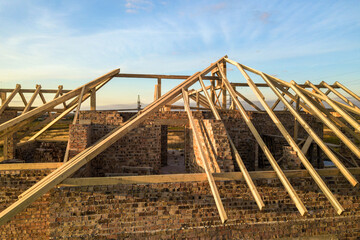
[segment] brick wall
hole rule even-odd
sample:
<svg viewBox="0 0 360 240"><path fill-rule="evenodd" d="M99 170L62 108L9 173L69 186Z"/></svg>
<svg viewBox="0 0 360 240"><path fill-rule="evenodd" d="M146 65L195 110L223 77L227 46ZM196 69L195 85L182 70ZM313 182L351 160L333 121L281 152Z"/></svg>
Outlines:
<svg viewBox="0 0 360 240"><path fill-rule="evenodd" d="M258 154L260 168L261 167L269 166L268 161L262 151L257 145L256 141L245 122L237 111L221 111L220 114L226 127L234 143L248 170L255 170L255 155ZM285 139L270 136L268 135L282 136L278 129L266 113L254 112L247 112L255 127L272 153L276 160L283 156L283 146L288 144ZM277 116L291 136L293 136L294 126L294 118L290 113L284 112L276 112ZM317 121L315 118L308 114L302 113L301 115L305 120L322 139L323 134L323 125ZM305 138L308 136L305 130L299 125L298 138ZM312 164L316 167L317 149L313 148L313 156L314 156Z"/></svg>
<svg viewBox="0 0 360 240"><path fill-rule="evenodd" d="M91 165L94 170L93 176L103 176L107 174L123 173L123 167L130 167L134 170L136 166L141 167L153 167L152 173L158 173L161 162L165 166L167 149L164 143L166 142L166 124L176 125L176 124L188 126L187 115L185 111L174 112L164 111L152 114L142 125L126 135L126 136L95 159ZM70 155L80 152L114 129L122 124L124 120L127 120L136 113L119 113L116 111L82 111L80 115L80 122L91 124L87 127L78 125L74 132L69 133L74 139L74 145L71 141ZM257 146L257 142L237 111L220 111L224 124L243 160L248 170L254 170L259 167L264 168L269 166L268 162L261 149ZM211 112L200 112L194 111L193 115L195 119L205 119L206 127L209 131L211 142L217 157L217 165L224 171L240 170L231 155L230 145L226 138L226 131L214 120ZM276 159L282 158L283 152L283 146L288 144L283 138L273 137L282 135L266 113L252 112L248 112L249 116ZM198 172L203 170L199 167L199 161L194 161L194 148L196 153L196 147L191 140L188 128L186 134L185 159L187 172ZM292 136L293 132L294 120L292 115L288 113L278 112L277 115L288 131ZM316 122L312 115L302 114L305 119L315 130L322 137L322 124ZM300 125L298 137L304 139L307 135ZM172 120L169 122L161 122L161 120ZM309 152L316 152L316 147ZM135 171L134 174L142 174ZM79 128L90 128L86 130ZM158 124L162 124L161 128ZM316 166L316 162L312 162Z"/></svg>
<svg viewBox="0 0 360 240"><path fill-rule="evenodd" d="M230 145L227 137L226 130L224 125L221 121L204 119L205 120L197 120L197 118L194 122L200 139L200 143L206 159L208 159L210 170L212 172L230 172L234 171L234 162L232 156ZM194 139L194 133L193 130L190 136L190 144L192 147L189 160L186 162L189 172L204 172L202 161L200 157L200 153L196 143Z"/></svg>
<svg viewBox="0 0 360 240"><path fill-rule="evenodd" d="M53 189L50 193L33 204L7 224L0 227L0 239L8 239L12 238L25 239L69 238L74 239L120 239L124 238L135 239L143 238L152 239L186 238L243 239L259 239L307 237L320 235L335 236L340 239L358 239L360 235L360 191L356 188L352 188L343 176L324 177L325 182L345 209L344 213L340 217L336 212L311 178L290 178L291 183L309 211L309 215L301 216L278 179L253 179L265 204L265 208L260 212L245 182L241 181L216 181L229 220L225 224L221 224L220 220L210 188L207 182L170 183L154 184L65 187ZM47 172L38 171L13 171L1 172L0 211L16 199L17 194L42 177ZM355 175L359 181L360 175Z"/></svg>
<svg viewBox="0 0 360 240"><path fill-rule="evenodd" d="M93 176L104 176L107 174L120 173L116 175L122 175L121 173L127 173L131 174L131 171L124 172L124 167L128 169L133 169L133 175L141 174L141 167L150 167L151 169L150 174L158 174L161 167L161 125L145 124L147 125L141 125L128 133L93 160L90 162L93 170ZM99 125L92 125L91 141L93 143L115 128L115 126ZM140 169L136 169L136 167L140 167Z"/></svg>
<svg viewBox="0 0 360 240"><path fill-rule="evenodd" d="M40 162L62 162L64 158L64 155L67 143L66 141L47 141L35 140L37 141L32 141L18 144L16 148L16 158L23 160L27 163Z"/></svg>
<svg viewBox="0 0 360 240"><path fill-rule="evenodd" d="M142 124L128 133L123 137L94 159L86 166L86 174L82 176L99 176L122 175L158 174L161 167L161 126L153 124L152 120ZM128 118L134 115L134 113L119 113L116 111L101 111L97 112L91 111L82 111L80 115L80 123L85 122L90 125L80 124L70 125L70 156L74 156L85 149L116 128L123 124L123 120Z"/></svg>
<svg viewBox="0 0 360 240"><path fill-rule="evenodd" d="M3 226L0 226L0 239L48 239L50 236L50 228L49 230L50 221L49 198L50 194L45 194L45 195L32 204L22 212L16 215L10 222ZM0 171L0 212L17 200L19 195L31 186L51 172L51 170L23 170L19 171Z"/></svg>

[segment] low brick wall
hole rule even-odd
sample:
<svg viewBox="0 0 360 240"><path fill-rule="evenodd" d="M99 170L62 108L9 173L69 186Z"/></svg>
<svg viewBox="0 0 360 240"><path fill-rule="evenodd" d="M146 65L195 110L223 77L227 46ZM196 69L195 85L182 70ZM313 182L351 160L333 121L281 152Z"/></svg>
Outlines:
<svg viewBox="0 0 360 240"><path fill-rule="evenodd" d="M62 162L64 158L65 151L67 143L66 141L45 141L38 140L25 143L20 143L16 148L16 158L23 160L27 163L42 162Z"/></svg>
<svg viewBox="0 0 360 240"><path fill-rule="evenodd" d="M325 182L345 209L344 213L340 217L336 212L311 178L289 178L292 184L309 211L309 215L301 216L278 179L253 179L265 204L265 208L260 212L249 190L244 181L216 181L219 192L229 219L227 223L221 224L214 200L207 182L202 182L114 185L70 187L61 187L51 190L49 194L33 203L24 212L20 213L11 221L5 225L0 227L0 239L16 238L21 239L46 239L50 238L81 239L137 239L141 238L154 239L184 238L247 239L265 239L291 237L305 237L322 235L335 236L341 239L358 239L360 235L360 191L356 188L352 188L348 182L341 176L324 177ZM34 171L11 171L1 172L1 198L0 211L11 204L16 199L17 195L46 174L48 170L38 170ZM360 175L355 175L359 181Z"/></svg>

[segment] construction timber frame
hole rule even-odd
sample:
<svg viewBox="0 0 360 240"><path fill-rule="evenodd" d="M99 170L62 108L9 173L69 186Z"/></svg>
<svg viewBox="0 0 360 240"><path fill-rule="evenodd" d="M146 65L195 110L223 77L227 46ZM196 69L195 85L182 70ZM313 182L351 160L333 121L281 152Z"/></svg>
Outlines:
<svg viewBox="0 0 360 240"><path fill-rule="evenodd" d="M242 101L248 104L257 111L267 113L281 133L284 138L296 153L307 172L298 176L310 176L315 182L339 215L345 210L319 175L324 176L324 170L315 170L305 155L311 143L315 142L354 188L358 183L352 172L339 160L339 154L330 149L329 145L323 141L300 115L301 111L310 114L326 125L335 134L357 159L349 162L358 167L357 163L360 157L360 148L345 135L343 131L360 141L360 127L358 119L360 114L360 109L344 95L337 90L342 90L356 101L360 101L359 96L338 82L331 85L322 82L317 86L308 81L304 84L298 84L294 81L288 82L236 62L224 56L203 70L190 76L168 75L134 74L120 73L120 69L116 69L74 90L65 92L59 87L54 99L36 108L32 108L32 104L37 95L42 96L41 86L37 86L29 102L20 94L28 90L22 90L18 84L14 90L0 90L3 101L0 110L0 115L6 108L10 109L9 104L15 95L19 93L23 100L25 106L20 115L0 125L0 135L4 136L17 131L38 117L48 112L50 119L42 129L28 139L32 142L63 117L72 111L76 109L73 123L77 122L81 103L90 97L91 110L96 110L96 100L95 93L104 85L114 78L152 78L157 80L154 95L154 101L126 122L77 155L69 159L67 147L64 163L60 165L51 173L21 194L18 200L0 213L0 225L5 224L16 214L24 209L41 196L59 184L71 184L92 180L71 180L71 176L83 166L144 121L154 112L180 108L186 111L189 124L194 134L194 142L198 147L205 174L198 178L194 175L191 179L207 179L218 210L221 221L226 222L228 218L215 182L220 174L211 172L209 161L199 139L199 133L195 126L192 109L199 110L210 110L216 120L222 121L218 110L229 110L238 111L262 150L274 171L271 176L279 179L301 215L305 215L308 211L279 165L262 138L249 117L243 105ZM242 159L228 133L227 134L232 152L242 174L226 175L235 179L244 179L250 190L260 210L266 207L252 179L257 174L248 172ZM273 111L281 102L286 110L296 119L293 135L288 132ZM227 63L234 65L244 77L246 82L238 83L230 83L226 73ZM162 79L185 79L182 83L163 95L161 91ZM278 98L272 106L268 104L260 88L268 87ZM249 87L256 97L260 107L236 89L238 87ZM298 135L299 124L308 132L308 138L299 142ZM255 83L248 73L254 74L262 78L265 83ZM103 180L96 178L93 182L97 184L113 182L107 178ZM329 92L334 94L345 103L327 97ZM202 87L198 90L189 90L196 82ZM173 105L179 101L184 105ZM5 92L11 92L6 99ZM175 177L178 181L184 175ZM50 113L57 112L57 117ZM140 181L143 177L134 178ZM335 118L334 113L340 116ZM326 89L325 93L320 89Z"/></svg>

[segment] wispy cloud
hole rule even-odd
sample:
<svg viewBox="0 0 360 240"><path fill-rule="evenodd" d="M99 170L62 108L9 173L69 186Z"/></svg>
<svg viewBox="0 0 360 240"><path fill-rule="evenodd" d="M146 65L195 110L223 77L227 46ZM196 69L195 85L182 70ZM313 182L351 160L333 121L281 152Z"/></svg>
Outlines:
<svg viewBox="0 0 360 240"><path fill-rule="evenodd" d="M0 14L0 76L3 84L14 84L18 82L28 82L31 87L36 81L68 79L70 88L78 86L78 81L83 81L117 67L123 72L164 73L183 73L190 74L201 69L225 54L246 64L274 66L276 61L281 61L284 68L289 67L290 60L303 58L302 65L318 64L311 59L316 55L360 50L360 20L357 15L359 8L342 3L329 4L322 2L273 2L265 1L261 4L241 1L170 1L161 3L144 0L128 0L117 5L113 2L113 8L100 13L97 6L86 10L79 6L75 7L53 5L26 3L19 18L10 17L11 9L17 9L22 3L6 4L0 3L0 11L9 15ZM94 28L93 23L101 23L101 27Z"/></svg>
<svg viewBox="0 0 360 240"><path fill-rule="evenodd" d="M152 9L153 8L153 4L151 1L145 0L126 0L126 4L125 5L127 14L128 13L136 13L141 10L146 10L148 11Z"/></svg>

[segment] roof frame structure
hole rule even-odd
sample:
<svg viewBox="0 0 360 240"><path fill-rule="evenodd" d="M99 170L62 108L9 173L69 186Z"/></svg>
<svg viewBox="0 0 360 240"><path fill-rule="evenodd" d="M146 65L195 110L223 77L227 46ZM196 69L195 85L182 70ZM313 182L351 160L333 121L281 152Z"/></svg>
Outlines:
<svg viewBox="0 0 360 240"><path fill-rule="evenodd" d="M350 125L347 130L358 136L359 125L356 119L360 114L359 108L344 96L344 104L329 98L326 93L321 92L318 88L327 88L327 93L334 92L334 88L340 88L360 102L360 97L336 81L332 86L323 83L317 86L310 83L300 85L293 81L289 83L275 77L233 61L224 56L200 72L195 73L191 76L139 74L129 74L119 73L121 69L116 69L76 89L62 95L60 88L54 99L38 107L31 110L32 99L39 95L41 97L41 87L37 87L30 101L24 101L25 107L23 114L0 125L0 134L19 129L38 116L47 112L51 112L59 105L65 105L62 113L51 121L42 129L28 140L33 141L60 119L68 113L77 109L74 121L76 123L81 103L91 96L114 77L154 78L158 81L155 90L155 100L122 125L116 128L89 147L77 155L65 162L54 171L21 194L18 200L0 213L0 225L5 224L15 215L51 189L70 177L79 169L143 122L152 114L165 107L174 107L173 103L182 99L195 138L195 142L199 147L202 162L219 214L220 218L223 223L228 219L213 177L213 173L209 169L209 159L206 158L199 139L199 133L195 126L190 104L190 99L194 100L199 110L200 105L212 112L216 120L222 121L218 110L227 109L227 98L229 93L231 101L231 109L239 112L286 190L302 216L307 213L307 209L292 186L252 122L238 97L242 99L258 111L265 112L243 95L236 90L236 86L249 86L268 115L297 154L311 177L317 184L333 206L339 215L344 211L342 207L305 156L311 142L314 141L334 163L339 170L353 186L357 186L358 182L352 174L299 114L300 108L316 117L330 128L356 156L360 159L360 149L342 133L336 125ZM309 135L302 148L297 143L297 132L292 138L273 111L281 101L286 108ZM266 207L229 134L227 133L230 145L243 176L260 210ZM226 62L235 65L245 78L246 83L230 83L226 75ZM166 79L185 79L182 83L161 96L161 78ZM278 99L272 107L267 103L259 87L268 87L274 92ZM261 77L266 84L254 83L246 71L254 73ZM10 101L21 90L18 85L3 104L1 109L6 108L5 103ZM334 117L327 118L329 111L337 111L342 117L341 121ZM198 90L187 90L198 81L202 88ZM328 103L332 109L325 109L317 101ZM295 109L285 97L289 97L295 104ZM205 85L204 80L210 80L210 86ZM314 88L315 93L306 88ZM291 94L289 90L293 91L297 95ZM212 76L207 76L210 72Z"/></svg>

